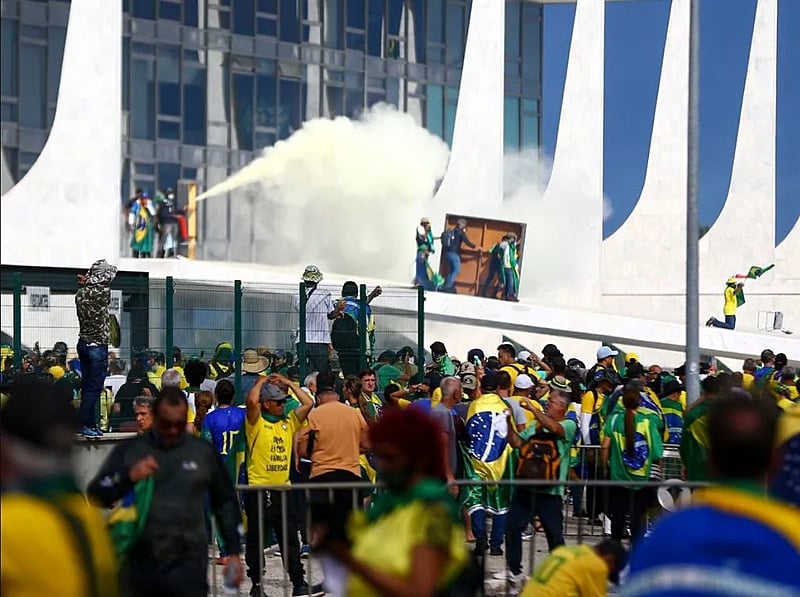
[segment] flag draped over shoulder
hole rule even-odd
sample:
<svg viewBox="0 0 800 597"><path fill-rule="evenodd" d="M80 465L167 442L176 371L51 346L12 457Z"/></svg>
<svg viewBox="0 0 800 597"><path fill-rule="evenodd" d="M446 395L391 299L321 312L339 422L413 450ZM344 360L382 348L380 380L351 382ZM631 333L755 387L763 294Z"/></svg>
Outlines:
<svg viewBox="0 0 800 597"><path fill-rule="evenodd" d="M132 209L134 217L133 226L133 232L131 242L131 246L132 250L142 253L152 253L153 245L153 238L154 218L149 209L138 204L136 204Z"/></svg>
<svg viewBox="0 0 800 597"><path fill-rule="evenodd" d="M122 560L136 543L141 535L146 523L153 497L155 482L154 476L150 476L136 483L134 489L124 496L119 505L111 513L108 520L110 532L118 560Z"/></svg>
<svg viewBox="0 0 800 597"><path fill-rule="evenodd" d="M468 437L468 445L463 446L466 479L474 480L495 481L512 478L511 446L508 441L507 416L503 413L509 406L496 394L485 394L470 404L466 419L466 430ZM508 510L511 494L510 484L500 486L480 486L467 488L464 498L464 506L469 513L486 508L492 514L505 514Z"/></svg>

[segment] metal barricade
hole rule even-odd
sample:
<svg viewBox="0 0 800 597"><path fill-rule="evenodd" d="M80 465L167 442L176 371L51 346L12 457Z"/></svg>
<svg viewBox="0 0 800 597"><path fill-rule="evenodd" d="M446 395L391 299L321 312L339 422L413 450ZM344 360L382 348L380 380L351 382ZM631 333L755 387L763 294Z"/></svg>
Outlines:
<svg viewBox="0 0 800 597"><path fill-rule="evenodd" d="M381 489L381 485L359 482L355 483L300 483L289 486L238 486L239 494L252 505L246 509L258 512L259 521L246 520L247 532L251 533L251 543L263 557L249 558L258 561L258 572L255 578L261 578L264 593L292 595L292 586L288 572L291 543L298 542L301 524L309 541L314 540L309 505L312 490L317 504L323 497L331 504L345 492L349 492L349 500L353 510L368 507L372 495ZM657 506L656 493L659 488L673 488L689 489L703 486L703 483L688 483L674 479L643 484L641 489L627 490L631 483L594 479L590 480L571 480L556 482L521 480L486 482L460 480L454 484L464 489L478 487L494 487L500 485L511 485L517 491L521 488L529 489L534 503L530 506L534 512L537 491L550 490L554 485L565 487L562 505L563 533L566 544L597 543L607 536L603 529L582 518L571 519L569 498L581 490L592 488L598 495L627 496L632 500L640 498L633 493L639 491L648 492L652 504L646 511L648 525L665 511ZM485 595L514 595L520 588L494 577L506 570L506 558L485 555L478 559L482 568ZM527 577L548 554L547 539L542 532L535 530L528 536L523 534L523 571ZM215 564L220 553L214 543L209 550L209 579L211 595L248 595L251 585L247 577L237 592L227 592L223 585L223 567ZM306 580L309 586L322 582L323 576L318 554L312 553L307 559L303 559ZM486 531L488 537L491 532L491 525L501 523L497 516L491 518ZM633 502L622 509L619 503L611 505L618 511L631 511ZM282 538L281 545L274 545L271 531ZM466 550L474 550L474 543L465 543ZM280 529L270 529L270 522L275 526L279 525ZM247 540L242 537L243 554ZM378 562L383 554L375 553ZM279 511L279 522L274 516ZM587 449L598 450L596 445Z"/></svg>

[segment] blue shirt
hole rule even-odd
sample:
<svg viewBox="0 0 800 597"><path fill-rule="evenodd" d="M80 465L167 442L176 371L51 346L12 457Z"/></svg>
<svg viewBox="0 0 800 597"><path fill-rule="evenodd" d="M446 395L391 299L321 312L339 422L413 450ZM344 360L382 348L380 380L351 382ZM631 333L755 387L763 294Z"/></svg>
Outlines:
<svg viewBox="0 0 800 597"><path fill-rule="evenodd" d="M203 425L202 436L210 441L218 453L225 459L233 446L235 437L242 430L246 414L246 408L234 407L230 407L218 408L208 414L204 420Z"/></svg>

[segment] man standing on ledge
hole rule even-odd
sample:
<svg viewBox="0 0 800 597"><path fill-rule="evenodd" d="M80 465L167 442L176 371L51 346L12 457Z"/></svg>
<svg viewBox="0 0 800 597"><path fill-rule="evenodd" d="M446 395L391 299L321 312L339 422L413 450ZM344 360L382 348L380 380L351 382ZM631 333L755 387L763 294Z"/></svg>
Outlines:
<svg viewBox="0 0 800 597"><path fill-rule="evenodd" d="M329 321L341 317L344 304L340 305L341 309L334 306L330 291L317 287L323 278L322 272L315 265L310 265L305 268L302 278L306 295L305 333L307 368L306 373L315 371L319 372L329 370L329 351L332 346L332 342ZM293 307L299 311L300 297L293 297ZM296 343L300 343L302 339L298 333Z"/></svg>
<svg viewBox="0 0 800 597"><path fill-rule="evenodd" d="M465 230L467 225L466 219L459 218L455 227L447 230L442 234L441 241L445 257L449 265L450 271L445 281L443 290L447 292L455 292L454 288L454 284L461 268L461 263L460 252L462 243L473 249L479 248L467 238Z"/></svg>
<svg viewBox="0 0 800 597"><path fill-rule="evenodd" d="M739 305L738 300L738 296L741 292L743 288L743 282L738 282L736 278L732 277L727 280L724 292L724 306L723 311L724 317L724 321L720 321L715 317L710 317L706 324L707 327L714 327L735 330L736 320L736 311Z"/></svg>
<svg viewBox="0 0 800 597"><path fill-rule="evenodd" d="M80 432L84 437L97 438L103 435L98 426L97 405L104 386L108 364L108 346L110 339L109 307L111 296L110 285L116 276L117 268L109 264L104 259L95 262L85 274L78 274L78 290L75 296L76 309L79 322L79 339L77 345L77 350L81 366L81 402L79 412Z"/></svg>

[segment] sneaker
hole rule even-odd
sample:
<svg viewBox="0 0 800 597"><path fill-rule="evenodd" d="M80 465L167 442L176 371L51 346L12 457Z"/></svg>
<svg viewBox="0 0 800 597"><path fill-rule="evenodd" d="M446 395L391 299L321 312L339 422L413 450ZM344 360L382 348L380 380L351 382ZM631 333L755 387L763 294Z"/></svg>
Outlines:
<svg viewBox="0 0 800 597"><path fill-rule="evenodd" d="M303 559L307 559L310 555L312 550L310 545L306 544L301 545L300 553L300 557Z"/></svg>
<svg viewBox="0 0 800 597"><path fill-rule="evenodd" d="M490 556L502 556L505 554L504 553L501 547L497 546L493 547L491 547L489 553Z"/></svg>
<svg viewBox="0 0 800 597"><path fill-rule="evenodd" d="M310 588L306 582L301 585L299 585L294 588L292 593L292 597L321 597L325 595L325 592L321 585L318 584L311 587Z"/></svg>
<svg viewBox="0 0 800 597"><path fill-rule="evenodd" d="M716 320L716 318L712 316L712 317L709 318L705 324L706 327L711 327L714 323Z"/></svg>
<svg viewBox="0 0 800 597"><path fill-rule="evenodd" d="M97 436L98 437L103 437L104 433L103 432L99 427L100 426L95 426L93 429Z"/></svg>
<svg viewBox="0 0 800 597"><path fill-rule="evenodd" d="M87 426L84 426L80 429L79 434L84 437L87 438L95 439L99 437L98 432L94 429Z"/></svg>
<svg viewBox="0 0 800 597"><path fill-rule="evenodd" d="M521 571L515 574L511 570L502 570L494 574L492 577L493 580L504 580L511 584L515 586L523 584L527 579L527 575Z"/></svg>
<svg viewBox="0 0 800 597"><path fill-rule="evenodd" d="M277 543L274 543L264 549L264 554L267 555L273 555L276 551L280 553L280 549Z"/></svg>

